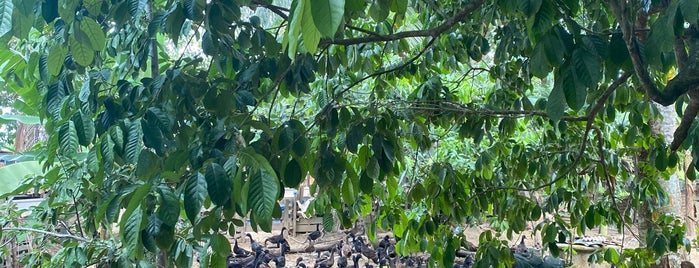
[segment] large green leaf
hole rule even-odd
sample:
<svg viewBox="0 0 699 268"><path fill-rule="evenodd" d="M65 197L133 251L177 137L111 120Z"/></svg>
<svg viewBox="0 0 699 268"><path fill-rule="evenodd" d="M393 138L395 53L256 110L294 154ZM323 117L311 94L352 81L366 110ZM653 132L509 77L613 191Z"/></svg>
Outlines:
<svg viewBox="0 0 699 268"><path fill-rule="evenodd" d="M211 163L206 167L206 171L205 178L207 183L207 187L208 193L212 202L217 205L224 205L230 200L231 196L232 185L232 181L222 166L216 163Z"/></svg>
<svg viewBox="0 0 699 268"><path fill-rule="evenodd" d="M100 51L104 48L106 43L106 39L105 35L100 26L97 22L89 17L84 17L80 24L80 28L90 40L91 48L96 51Z"/></svg>
<svg viewBox="0 0 699 268"><path fill-rule="evenodd" d="M271 231L271 226L272 216L279 190L279 183L274 172L264 168L253 171L249 179L250 183L248 197L248 204L252 211L256 216L258 223L264 231L269 232Z"/></svg>
<svg viewBox="0 0 699 268"><path fill-rule="evenodd" d="M63 156L70 157L74 156L77 152L78 146L78 137L76 129L73 121L68 121L61 125L59 132L59 145L61 152Z"/></svg>
<svg viewBox="0 0 699 268"><path fill-rule="evenodd" d="M0 198L4 198L8 194L14 192L21 184L27 176L41 175L44 174L42 170L41 164L37 161L25 161L0 167Z"/></svg>
<svg viewBox="0 0 699 268"><path fill-rule="evenodd" d="M594 87L598 82L601 78L601 67L598 58L588 51L582 48L577 48L579 49L575 49L572 55L572 59L575 71L575 75L579 78L579 82L584 84L587 87Z"/></svg>
<svg viewBox="0 0 699 268"><path fill-rule="evenodd" d="M132 122L126 122L127 132L126 140L124 146L124 160L130 163L135 164L138 162L138 158L141 152L143 146L142 139L143 136L140 118Z"/></svg>
<svg viewBox="0 0 699 268"><path fill-rule="evenodd" d="M141 248L140 243L140 238L143 215L143 213L140 206L135 208L135 209L125 221L120 231L123 237L125 245L129 252L134 253L138 252L139 248ZM137 256L137 254L130 254L133 256Z"/></svg>
<svg viewBox="0 0 699 268"><path fill-rule="evenodd" d="M699 13L699 1L693 0L680 0L679 3L681 13L685 20L691 24L697 24L698 17Z"/></svg>
<svg viewBox="0 0 699 268"><path fill-rule="evenodd" d="M322 35L326 37L333 37L343 19L344 14L345 2L344 0L314 0L310 2L312 18L315 26Z"/></svg>
<svg viewBox="0 0 699 268"><path fill-rule="evenodd" d="M204 201L206 197L207 189L207 185L206 181L204 177L201 173L196 173L189 178L186 183L184 190L184 204L185 212L187 216L192 224L196 224L200 212Z"/></svg>
<svg viewBox="0 0 699 268"><path fill-rule="evenodd" d="M157 211L159 219L164 222L162 223L170 226L175 227L178 219L179 219L180 208L180 204L178 196L168 187L164 186L158 187L158 192L160 196L160 203Z"/></svg>
<svg viewBox="0 0 699 268"><path fill-rule="evenodd" d="M13 6L13 1L11 0L0 0L0 37L4 36L6 34L10 31L12 30L12 15L14 7Z"/></svg>
<svg viewBox="0 0 699 268"><path fill-rule="evenodd" d="M94 58L94 51L90 42L89 41L85 42L78 41L72 34L69 39L70 51L73 58L75 62L82 66L89 66L93 62Z"/></svg>
<svg viewBox="0 0 699 268"><path fill-rule="evenodd" d="M312 13L311 0L300 0L305 3L303 3L303 9L304 7L302 18L301 31L303 39L303 43L305 48L308 53L314 54L318 46L321 36L321 34L313 22Z"/></svg>
<svg viewBox="0 0 699 268"><path fill-rule="evenodd" d="M267 159L252 150L244 150L239 155L240 158L250 171L249 180L249 191L247 199L247 203L255 215L263 230L268 231L267 224L271 227L271 223L273 210L276 203L276 199L279 193L279 182L275 172L272 168Z"/></svg>
<svg viewBox="0 0 699 268"><path fill-rule="evenodd" d="M566 104L565 95L562 87L558 86L554 86L550 94L548 99L546 108L546 112L551 119L556 120L560 120L564 116L564 112L567 105Z"/></svg>
<svg viewBox="0 0 699 268"><path fill-rule="evenodd" d="M79 111L73 115L71 119L74 123L77 132L79 144L83 146L87 146L92 143L92 141L95 135L95 127L91 117L87 113L86 115L83 111Z"/></svg>
<svg viewBox="0 0 699 268"><path fill-rule="evenodd" d="M65 58L68 52L68 50L65 46L61 45L55 45L49 50L48 59L48 68L49 74L53 76L57 76L60 72L63 66Z"/></svg>
<svg viewBox="0 0 699 268"><path fill-rule="evenodd" d="M287 50L287 54L290 59L295 59L297 50L299 45L300 41L299 37L301 32L304 9L304 0L299 0L297 1L292 1L291 9L289 16L289 27L287 27L287 32L284 41L284 46L288 46Z"/></svg>
<svg viewBox="0 0 699 268"><path fill-rule="evenodd" d="M33 125L37 124L41 124L40 119L38 116L23 115L9 114L1 114L0 117L0 123L9 123L15 121L25 124Z"/></svg>

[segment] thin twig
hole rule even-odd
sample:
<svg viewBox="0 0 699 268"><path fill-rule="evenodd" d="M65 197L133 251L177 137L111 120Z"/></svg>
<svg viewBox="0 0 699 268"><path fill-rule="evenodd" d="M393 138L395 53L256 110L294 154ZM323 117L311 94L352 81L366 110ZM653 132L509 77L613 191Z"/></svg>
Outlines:
<svg viewBox="0 0 699 268"><path fill-rule="evenodd" d="M46 231L32 228L20 227L11 227L7 228L3 228L3 231L16 231L31 232L38 233L58 238L67 238L76 240L82 242L91 242L91 240L87 238L79 236L68 234L64 234L53 232Z"/></svg>
<svg viewBox="0 0 699 268"><path fill-rule="evenodd" d="M475 0L467 4L465 8L451 17L445 20L444 24L425 30L405 31L392 34L377 36L374 35L365 37L342 39L321 39L319 46L325 46L333 44L347 46L365 43L384 42L393 41L406 38L415 37L437 37L451 28L462 20L468 17L469 14L478 9L484 4L485 0Z"/></svg>

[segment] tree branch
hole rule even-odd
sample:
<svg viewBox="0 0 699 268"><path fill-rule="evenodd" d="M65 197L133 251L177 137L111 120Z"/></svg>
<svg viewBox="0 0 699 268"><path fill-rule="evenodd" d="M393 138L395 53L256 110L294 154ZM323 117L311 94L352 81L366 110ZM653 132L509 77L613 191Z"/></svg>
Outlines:
<svg viewBox="0 0 699 268"><path fill-rule="evenodd" d="M2 228L3 231L16 231L31 232L38 233L58 238L67 238L76 240L82 242L91 242L91 240L87 238L70 234L65 234L53 232L46 231L32 228L18 227L10 227L8 228Z"/></svg>
<svg viewBox="0 0 699 268"><path fill-rule="evenodd" d="M479 8L484 4L485 0L476 0L467 4L465 8L446 20L443 24L426 30L405 31L386 35L375 35L364 37L341 39L322 39L320 42L319 47L321 47L333 44L346 46L360 44L364 43L383 42L393 41L411 37L436 37L448 30L470 14L471 13Z"/></svg>
<svg viewBox="0 0 699 268"><path fill-rule="evenodd" d="M615 0L609 0L608 2L614 14L619 21L624 39L636 74L643 88L650 99L664 106L672 105L682 94L686 93L687 88L683 87L682 81L677 81L671 86L672 82L676 80L679 75L669 82L664 91L660 91L655 85L640 55L639 42L634 34L633 26L628 17L625 7Z"/></svg>

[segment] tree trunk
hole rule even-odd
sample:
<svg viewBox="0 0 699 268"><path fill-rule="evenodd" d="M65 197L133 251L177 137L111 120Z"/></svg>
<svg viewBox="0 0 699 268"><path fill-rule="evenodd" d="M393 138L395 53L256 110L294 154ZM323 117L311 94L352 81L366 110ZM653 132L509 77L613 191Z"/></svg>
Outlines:
<svg viewBox="0 0 699 268"><path fill-rule="evenodd" d="M685 184L684 180L680 178L676 172L667 179L662 178L658 178L658 182L667 193L669 202L664 206L657 209L657 213L668 214L684 219L686 214L685 203L687 191L683 191ZM677 117L674 105L667 106L655 105L662 116L662 120L658 121L650 122L653 133L664 138L668 145L673 141L673 134L678 125ZM646 207L643 214L639 219L639 232L642 237L645 236L646 228L652 224L650 216ZM680 267L680 257L676 254L669 254L663 261L667 267ZM649 159L642 159L643 162ZM645 241L641 241L643 244Z"/></svg>

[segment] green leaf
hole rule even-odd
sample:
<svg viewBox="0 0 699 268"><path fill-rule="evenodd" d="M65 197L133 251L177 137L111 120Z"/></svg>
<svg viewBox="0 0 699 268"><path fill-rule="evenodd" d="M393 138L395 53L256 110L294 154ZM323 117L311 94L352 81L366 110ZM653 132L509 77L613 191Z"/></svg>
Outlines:
<svg viewBox="0 0 699 268"><path fill-rule="evenodd" d="M160 205L157 211L159 219L164 222L162 223L173 227L176 226L177 221L179 218L180 208L180 204L178 196L168 187L164 186L158 187L158 192L160 196Z"/></svg>
<svg viewBox="0 0 699 268"><path fill-rule="evenodd" d="M542 43L538 43L537 47L534 50L534 54L530 58L530 69L533 75L540 78L546 78L551 71L552 67L548 60L546 56L546 49Z"/></svg>
<svg viewBox="0 0 699 268"><path fill-rule="evenodd" d="M73 58L75 62L84 67L89 66L93 62L94 58L94 51L90 43L84 43L76 40L75 36L71 35L69 39L70 51Z"/></svg>
<svg viewBox="0 0 699 268"><path fill-rule="evenodd" d="M518 8L520 12L522 12L525 16L530 17L534 16L540 9L542 4L542 0L520 0L522 1L517 1L519 4Z"/></svg>
<svg viewBox="0 0 699 268"><path fill-rule="evenodd" d="M135 175L140 178L144 180L148 180L150 179L161 171L160 159L150 150L142 150L138 158L138 162L136 166Z"/></svg>
<svg viewBox="0 0 699 268"><path fill-rule="evenodd" d="M40 118L37 116L24 115L8 114L1 114L0 117L0 123L21 122L19 123L31 125L36 125L41 123Z"/></svg>
<svg viewBox="0 0 699 268"><path fill-rule="evenodd" d="M377 158L376 157L372 157L369 161L367 166L366 169L366 173L369 177L370 178L375 180L379 178L380 172L380 166Z"/></svg>
<svg viewBox="0 0 699 268"><path fill-rule="evenodd" d="M147 0L128 0L128 11L131 16L136 20L140 20L144 10L145 10L147 2Z"/></svg>
<svg viewBox="0 0 699 268"><path fill-rule="evenodd" d="M135 209L125 221L120 231L123 237L124 243L129 252L134 253L140 246L140 238L142 221L143 217L143 213L141 209L141 206L137 206ZM135 256L135 253L130 255Z"/></svg>
<svg viewBox="0 0 699 268"><path fill-rule="evenodd" d="M596 86L598 82L601 78L601 67L598 59L592 54L586 50L581 48L577 48L579 49L575 49L572 55L573 64L575 69L574 74L579 78L579 82L583 83L586 87L592 87Z"/></svg>
<svg viewBox="0 0 699 268"><path fill-rule="evenodd" d="M292 1L291 10L289 17L289 26L287 30L286 38L284 44L288 43L288 47L287 54L290 59L295 59L298 46L300 43L300 39L299 39L302 27L303 16L304 12L304 6L308 2L303 0L299 0L297 1Z"/></svg>
<svg viewBox="0 0 699 268"><path fill-rule="evenodd" d="M566 107L565 96L563 90L563 88L554 86L549 96L548 100L546 104L546 112L552 120L560 120L564 116L564 112Z"/></svg>
<svg viewBox="0 0 699 268"><path fill-rule="evenodd" d="M214 236L211 242L212 251L217 255L220 257L226 257L231 253L231 249L229 240L223 235L219 233Z"/></svg>
<svg viewBox="0 0 699 268"><path fill-rule="evenodd" d="M231 196L232 182L231 180L222 166L216 163L212 163L207 166L206 171L205 178L207 183L207 187L208 193L212 202L217 205L223 205L229 202Z"/></svg>
<svg viewBox="0 0 699 268"><path fill-rule="evenodd" d="M362 175L361 175L359 184L361 191L365 193L366 194L372 194L373 190L373 188L374 180L367 175L366 172L362 172Z"/></svg>
<svg viewBox="0 0 699 268"><path fill-rule="evenodd" d="M65 46L57 44L52 47L49 51L48 60L47 65L48 63L48 68L49 74L53 76L57 76L60 72L63 66L68 50Z"/></svg>
<svg viewBox="0 0 699 268"><path fill-rule="evenodd" d="M92 143L95 136L95 127L91 117L87 115L82 111L78 111L70 118L74 124L77 131L78 138L79 144L83 146L87 146Z"/></svg>
<svg viewBox="0 0 699 268"><path fill-rule="evenodd" d="M141 152L143 146L142 141L143 136L140 118L135 121L131 122L126 122L127 132L126 140L124 146L124 160L135 165L138 162L138 158Z"/></svg>
<svg viewBox="0 0 699 268"><path fill-rule="evenodd" d="M0 38L12 30L12 19L14 6L12 0L0 0Z"/></svg>
<svg viewBox="0 0 699 268"><path fill-rule="evenodd" d="M96 16L101 14L101 9L103 2L103 0L83 0L83 7L91 14Z"/></svg>
<svg viewBox="0 0 699 268"><path fill-rule="evenodd" d="M586 98L586 87L578 80L576 71L569 66L564 66L559 72L555 79L554 85L554 89L559 88L563 91L565 96L565 100L568 106L575 111L579 110L584 105Z"/></svg>
<svg viewBox="0 0 699 268"><path fill-rule="evenodd" d="M114 143L110 137L109 135L104 135L101 137L100 144L100 153L102 157L101 162L105 167L107 170L111 170L114 160Z"/></svg>
<svg viewBox="0 0 699 268"><path fill-rule="evenodd" d="M303 39L303 43L305 48L308 53L315 54L318 45L321 37L321 34L313 22L312 13L311 0L302 0L304 8L302 18L301 31Z"/></svg>
<svg viewBox="0 0 699 268"><path fill-rule="evenodd" d="M697 24L698 17L699 13L699 1L693 0L680 0L679 4L681 13L685 20L691 24Z"/></svg>
<svg viewBox="0 0 699 268"><path fill-rule="evenodd" d="M354 185L350 179L345 179L342 185L341 191L344 204L348 204L349 205L354 204L356 199L356 195L354 187Z"/></svg>
<svg viewBox="0 0 699 268"><path fill-rule="evenodd" d="M0 198L4 198L8 194L13 192L24 182L26 177L39 175L43 175L44 173L41 166L38 161L25 161L17 163L0 167Z"/></svg>
<svg viewBox="0 0 699 268"><path fill-rule="evenodd" d="M276 199L279 193L279 182L275 172L266 158L251 149L241 150L238 156L241 162L250 173L247 184L249 188L247 196L247 206L251 209L262 229L268 232L271 227L271 223L273 210L276 203Z"/></svg>
<svg viewBox="0 0 699 268"><path fill-rule="evenodd" d="M96 21L89 17L84 17L80 23L80 28L85 34L89 39L91 44L92 50L99 51L103 50L106 44L106 39L105 34L102 30L100 25Z"/></svg>
<svg viewBox="0 0 699 268"><path fill-rule="evenodd" d="M206 197L207 189L207 183L204 177L201 173L196 173L189 178L186 183L184 191L184 204L185 212L191 223L194 225L199 216L199 213L202 207L204 201Z"/></svg>
<svg viewBox="0 0 699 268"><path fill-rule="evenodd" d="M78 146L78 137L76 129L73 121L67 121L60 126L59 133L59 145L62 155L70 158L74 156L77 152Z"/></svg>
<svg viewBox="0 0 699 268"><path fill-rule="evenodd" d="M299 186L299 185L303 180L303 176L304 174L303 169L300 164L296 159L291 159L289 163L285 166L284 175L284 185L287 187L295 188Z"/></svg>
<svg viewBox="0 0 699 268"><path fill-rule="evenodd" d="M333 37L343 19L344 14L345 2L344 0L314 0L310 2L312 17L314 24L320 33L325 37Z"/></svg>

